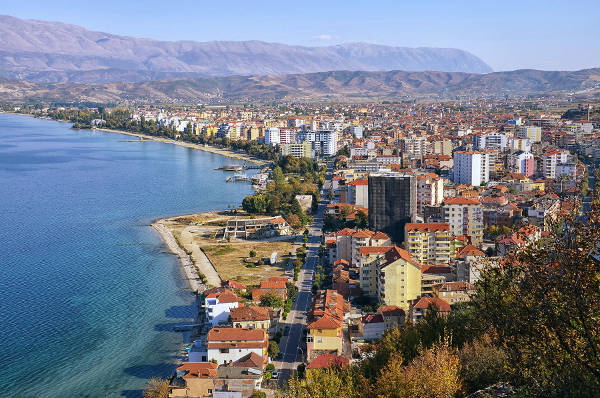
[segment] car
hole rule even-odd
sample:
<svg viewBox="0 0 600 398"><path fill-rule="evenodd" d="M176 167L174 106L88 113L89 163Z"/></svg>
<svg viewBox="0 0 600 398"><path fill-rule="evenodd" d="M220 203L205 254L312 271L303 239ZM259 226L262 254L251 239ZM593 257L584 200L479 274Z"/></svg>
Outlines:
<svg viewBox="0 0 600 398"><path fill-rule="evenodd" d="M276 369L275 368L272 372L272 377L270 378L274 379L278 379L278 370Z"/></svg>

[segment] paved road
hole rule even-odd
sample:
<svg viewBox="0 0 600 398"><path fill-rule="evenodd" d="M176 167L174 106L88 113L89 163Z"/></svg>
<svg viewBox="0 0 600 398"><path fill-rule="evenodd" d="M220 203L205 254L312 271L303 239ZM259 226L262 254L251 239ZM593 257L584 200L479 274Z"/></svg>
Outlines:
<svg viewBox="0 0 600 398"><path fill-rule="evenodd" d="M310 308L312 297L312 287L314 275L314 271L317 264L319 249L322 235L323 217L326 205L326 199L330 185L331 173L328 171L326 180L321 195L322 200L314 216L314 220L313 224L309 226L309 238L307 246L307 255L305 263L302 267L298 279L297 284L299 292L286 321L286 325L290 328L287 336L283 336L280 344L281 358L275 362L276 369L279 369L279 385L284 386L289 378L294 375L298 365L304 361L306 346L303 332L307 323L307 312Z"/></svg>

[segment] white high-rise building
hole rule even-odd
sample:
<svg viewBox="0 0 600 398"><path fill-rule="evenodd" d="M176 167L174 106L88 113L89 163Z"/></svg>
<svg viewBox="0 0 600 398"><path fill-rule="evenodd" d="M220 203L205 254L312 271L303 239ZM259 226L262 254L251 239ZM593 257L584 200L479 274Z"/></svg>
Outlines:
<svg viewBox="0 0 600 398"><path fill-rule="evenodd" d="M458 151L454 153L454 182L462 184L467 184L477 186L487 183L489 180L489 154L487 153L464 151Z"/></svg>
<svg viewBox="0 0 600 398"><path fill-rule="evenodd" d="M264 132L265 142L266 145L275 145L280 144L281 140L280 133L280 129L277 127L267 127Z"/></svg>
<svg viewBox="0 0 600 398"><path fill-rule="evenodd" d="M488 132L486 133L482 133L474 136L474 145L477 149L481 150L486 149L497 149L503 152L507 146L507 138L504 133L496 132Z"/></svg>

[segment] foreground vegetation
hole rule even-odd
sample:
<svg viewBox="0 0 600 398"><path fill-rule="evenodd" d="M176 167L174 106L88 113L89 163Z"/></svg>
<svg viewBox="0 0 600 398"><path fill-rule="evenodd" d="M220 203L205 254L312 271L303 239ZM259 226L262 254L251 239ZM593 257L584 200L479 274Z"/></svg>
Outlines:
<svg viewBox="0 0 600 398"><path fill-rule="evenodd" d="M464 396L493 385L508 396L555 397L596 397L600 387L600 205L597 191L591 212L584 218L573 215L564 218L554 224L550 237L504 259L484 272L471 302L456 306L448 317L441 316L431 308L422 322L402 329L387 331L381 340L369 347L364 359L346 369L333 368L323 371L309 371L303 379L292 379L287 389L279 393L285 397L349 397L364 398L387 397L449 397Z"/></svg>

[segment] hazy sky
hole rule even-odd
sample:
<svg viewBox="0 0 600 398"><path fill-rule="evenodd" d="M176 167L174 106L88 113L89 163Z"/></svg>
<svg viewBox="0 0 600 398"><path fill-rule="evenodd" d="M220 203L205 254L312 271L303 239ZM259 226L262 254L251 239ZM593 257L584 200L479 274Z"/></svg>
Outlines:
<svg viewBox="0 0 600 398"><path fill-rule="evenodd" d="M372 1L310 1L262 1L258 0L228 1L103 0L99 1L29 0L25 1L2 1L0 13L23 18L66 22L110 33L163 40L258 40L311 46L355 42L364 42L411 47L450 47L466 50L481 58L496 71L529 68L552 70L573 70L600 66L600 0L541 1L523 0L519 1L493 0L464 1L458 0Z"/></svg>

